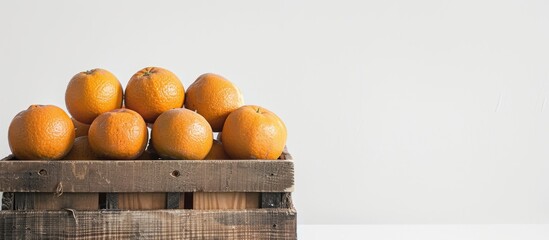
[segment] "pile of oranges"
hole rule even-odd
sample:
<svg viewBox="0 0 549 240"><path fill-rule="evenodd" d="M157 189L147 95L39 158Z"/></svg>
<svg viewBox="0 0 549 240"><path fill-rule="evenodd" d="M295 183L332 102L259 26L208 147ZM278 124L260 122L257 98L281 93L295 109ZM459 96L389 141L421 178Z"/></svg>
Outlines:
<svg viewBox="0 0 549 240"><path fill-rule="evenodd" d="M209 73L199 76L186 90L177 76L171 71L158 67L147 67L134 74L124 90L118 79L109 71L102 69L94 69L76 74L69 82L65 94L66 107L70 115L55 105L32 105L14 117L9 127L8 138L11 151L18 160L94 160L103 159L120 160L143 159L181 159L187 160L216 159L277 159L281 154L286 143L287 133L286 127L279 117L265 108L253 105L245 105L239 89L230 81L219 75ZM214 140L214 132L218 132L218 137Z"/></svg>

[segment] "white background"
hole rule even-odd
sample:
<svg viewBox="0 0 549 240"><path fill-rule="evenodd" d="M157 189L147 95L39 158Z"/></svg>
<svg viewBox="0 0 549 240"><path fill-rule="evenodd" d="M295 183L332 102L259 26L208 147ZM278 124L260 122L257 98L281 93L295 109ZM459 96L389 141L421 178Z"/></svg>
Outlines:
<svg viewBox="0 0 549 240"><path fill-rule="evenodd" d="M288 147L296 160L296 191L294 195L300 224L483 223L549 223L549 1L334 1L197 1L190 3L157 1L0 1L0 101L2 112L0 119L0 153L8 155L7 130L13 115L33 104L54 104L64 108L64 91L69 80L77 72L99 67L112 71L125 86L132 73L146 66L162 66L175 72L187 87L202 73L213 72L224 75L240 87L247 103L261 105L275 112L285 121L289 131Z"/></svg>

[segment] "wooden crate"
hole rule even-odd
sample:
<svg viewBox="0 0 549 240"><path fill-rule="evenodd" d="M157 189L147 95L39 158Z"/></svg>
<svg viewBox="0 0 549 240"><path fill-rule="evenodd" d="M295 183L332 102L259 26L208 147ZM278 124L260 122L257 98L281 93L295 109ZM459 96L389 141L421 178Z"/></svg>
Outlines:
<svg viewBox="0 0 549 240"><path fill-rule="evenodd" d="M291 196L294 184L294 166L290 156L286 151L279 160L210 160L206 161L164 160L105 161L13 161L12 155L0 162L0 191L4 192L0 214L0 239L208 239L296 239L296 211L293 206ZM257 193L260 197L259 208L238 210L189 210L193 192L234 192ZM119 193L154 193L165 194L165 209L153 210L119 210Z"/></svg>

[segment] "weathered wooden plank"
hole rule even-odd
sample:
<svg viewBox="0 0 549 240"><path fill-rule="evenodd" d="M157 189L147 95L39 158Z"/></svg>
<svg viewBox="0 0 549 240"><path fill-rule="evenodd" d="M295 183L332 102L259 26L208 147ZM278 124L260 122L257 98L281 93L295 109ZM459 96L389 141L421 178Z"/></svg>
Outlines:
<svg viewBox="0 0 549 240"><path fill-rule="evenodd" d="M294 208L293 201L291 197L291 193L283 193L282 196L282 203L281 201L282 208Z"/></svg>
<svg viewBox="0 0 549 240"><path fill-rule="evenodd" d="M211 160L207 161L191 160L154 160L116 161L0 161L0 191L7 192L119 192L259 192L293 192L294 178L294 166L292 161L286 160Z"/></svg>
<svg viewBox="0 0 549 240"><path fill-rule="evenodd" d="M279 193L263 192L261 193L260 194L260 204L261 208L278 208L283 206L287 204L291 205L293 203L289 202L284 202L286 201L285 196L289 197L290 196L283 193ZM282 160L292 160L293 158L289 152L288 151L286 145L279 159Z"/></svg>
<svg viewBox="0 0 549 240"><path fill-rule="evenodd" d="M296 239L296 213L294 209L255 209L257 210L223 211L201 210L113 211L0 211L0 239L154 239Z"/></svg>
<svg viewBox="0 0 549 240"><path fill-rule="evenodd" d="M14 193L15 206L15 210L59 210L64 209L87 210L95 210L99 209L99 204L98 193L65 193L60 195L56 195L52 193Z"/></svg>
<svg viewBox="0 0 549 240"><path fill-rule="evenodd" d="M213 193L209 192L196 192L193 196L193 209L200 209L204 210L211 209L252 209L259 208L260 204L260 193L230 192ZM286 146L279 158L281 160L288 160L292 159L291 155L288 152ZM274 205L271 201L269 207L280 206L280 203L278 202ZM269 200L273 201L275 199L271 198Z"/></svg>

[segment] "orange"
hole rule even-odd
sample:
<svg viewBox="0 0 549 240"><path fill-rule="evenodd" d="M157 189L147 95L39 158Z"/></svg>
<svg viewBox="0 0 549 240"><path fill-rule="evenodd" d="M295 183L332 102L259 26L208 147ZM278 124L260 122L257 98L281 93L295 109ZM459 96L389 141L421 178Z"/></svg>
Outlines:
<svg viewBox="0 0 549 240"><path fill-rule="evenodd" d="M230 158L225 151L223 147L222 142L217 140L213 140L213 144L210 150L210 151L205 158L207 160L221 160L230 159Z"/></svg>
<svg viewBox="0 0 549 240"><path fill-rule="evenodd" d="M81 136L76 138L73 145L71 151L62 159L67 160L94 160L99 158L96 155L91 149L89 145L88 137L86 136Z"/></svg>
<svg viewBox="0 0 549 240"><path fill-rule="evenodd" d="M279 117L267 109L258 106L250 105L246 105L232 112L226 119L223 129L222 140L224 148L228 155L234 159L277 159L281 154L285 145L287 137L287 131L285 125Z"/></svg>
<svg viewBox="0 0 549 240"><path fill-rule="evenodd" d="M66 106L70 114L78 121L85 124L90 124L96 117L102 113L122 107L123 93L123 89L118 79L113 74L106 70L102 69L94 69L87 71L78 73L70 80L65 93L65 100Z"/></svg>
<svg viewBox="0 0 549 240"><path fill-rule="evenodd" d="M86 136L88 135L88 131L90 126L89 124L86 124L79 122L73 118L71 118L72 121L75 127L75 137Z"/></svg>
<svg viewBox="0 0 549 240"><path fill-rule="evenodd" d="M134 111L129 109L117 109L112 111L101 114L94 120L90 127L88 136L91 149L100 157L108 159L135 159L142 154L146 146L148 138L148 132L146 124L142 117Z"/></svg>
<svg viewBox="0 0 549 240"><path fill-rule="evenodd" d="M125 92L125 106L128 108L136 111L144 118L147 123L153 123L160 114L170 109L182 107L184 102L185 94L184 86L176 75L168 70L157 67L148 67L139 71L132 76L127 85Z"/></svg>
<svg viewBox="0 0 549 240"><path fill-rule="evenodd" d="M181 108L177 108L165 112L160 115L155 122L152 129L152 143L154 148L159 155L164 158L181 159L194 159L199 160L204 159L212 147L213 137L212 129L206 120L199 114L187 109Z"/></svg>
<svg viewBox="0 0 549 240"><path fill-rule="evenodd" d="M191 110L195 110L200 114L208 121L215 132L221 131L226 118L230 113L243 105L243 98L238 88L228 80L221 76L211 73L207 73L198 77L187 89L185 107Z"/></svg>
<svg viewBox="0 0 549 240"><path fill-rule="evenodd" d="M12 152L18 160L37 160L42 159L46 160L61 159L68 153L72 146L75 138L74 126L70 118L61 108L51 105L32 105L27 109L17 114L13 119L9 127L8 134L9 145Z"/></svg>

